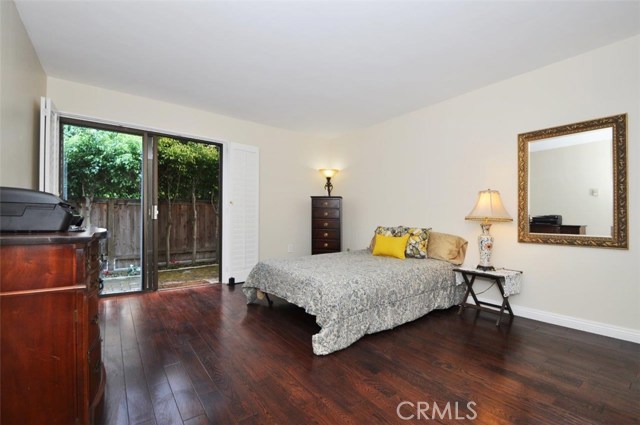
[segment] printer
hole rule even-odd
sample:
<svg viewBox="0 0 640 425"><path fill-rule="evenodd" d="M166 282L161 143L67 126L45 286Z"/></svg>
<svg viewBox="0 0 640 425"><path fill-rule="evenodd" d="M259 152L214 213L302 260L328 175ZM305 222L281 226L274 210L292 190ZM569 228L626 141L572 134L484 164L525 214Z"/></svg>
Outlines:
<svg viewBox="0 0 640 425"><path fill-rule="evenodd" d="M83 218L74 207L50 193L18 188L0 187L0 232L52 232L67 231L73 226L78 226L82 224Z"/></svg>
<svg viewBox="0 0 640 425"><path fill-rule="evenodd" d="M560 215L541 215L539 216L535 216L531 218L530 222L533 224L556 225L562 225L562 216Z"/></svg>

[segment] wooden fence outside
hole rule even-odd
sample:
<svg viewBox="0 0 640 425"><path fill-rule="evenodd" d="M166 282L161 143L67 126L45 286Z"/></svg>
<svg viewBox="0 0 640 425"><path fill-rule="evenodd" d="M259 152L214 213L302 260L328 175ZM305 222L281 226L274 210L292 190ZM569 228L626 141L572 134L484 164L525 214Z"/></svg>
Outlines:
<svg viewBox="0 0 640 425"><path fill-rule="evenodd" d="M106 242L105 252L109 260L109 270L125 269L132 265L140 267L142 228L141 204L139 200L115 199L98 199L93 202L91 212L91 224L109 230L109 237ZM185 202L175 202L171 204L172 219L173 223L170 238L171 263L187 264L191 262L192 256L193 229L192 224L192 204ZM217 262L218 254L218 239L216 228L218 217L211 203L206 201L197 201L196 206L198 220L197 229L196 262ZM158 257L159 265L166 265L166 227L168 216L168 203L160 201L159 207L158 224L159 239L158 244Z"/></svg>

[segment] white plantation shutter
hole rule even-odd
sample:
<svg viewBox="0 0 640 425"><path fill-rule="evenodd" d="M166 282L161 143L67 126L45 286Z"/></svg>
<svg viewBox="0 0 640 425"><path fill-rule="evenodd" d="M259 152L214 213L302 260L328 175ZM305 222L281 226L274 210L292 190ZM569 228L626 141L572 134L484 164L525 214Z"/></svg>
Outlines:
<svg viewBox="0 0 640 425"><path fill-rule="evenodd" d="M259 152L258 147L228 143L224 145L223 162L223 223L222 282L227 284L230 278L234 278L236 283L244 282L251 269L258 261L259 211Z"/></svg>
<svg viewBox="0 0 640 425"><path fill-rule="evenodd" d="M50 98L41 97L40 134L39 182L39 190L51 193L60 196L60 154L59 131L59 115L55 106Z"/></svg>

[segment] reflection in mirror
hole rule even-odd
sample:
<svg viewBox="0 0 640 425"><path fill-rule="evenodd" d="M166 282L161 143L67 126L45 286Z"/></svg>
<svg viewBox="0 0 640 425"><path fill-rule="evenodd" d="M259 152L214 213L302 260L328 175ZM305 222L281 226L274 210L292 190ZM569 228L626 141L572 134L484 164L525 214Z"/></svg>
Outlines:
<svg viewBox="0 0 640 425"><path fill-rule="evenodd" d="M613 221L613 192L612 127L538 140L529 144L529 213L531 217L553 215L562 217L561 222L556 224L566 226L557 233L571 233L591 235L611 236ZM552 233L543 226L530 226L530 233ZM570 226L575 226L572 233Z"/></svg>
<svg viewBox="0 0 640 425"><path fill-rule="evenodd" d="M519 135L519 218L518 229L520 242L527 242L627 248L627 192L626 147L626 114L526 133Z"/></svg>

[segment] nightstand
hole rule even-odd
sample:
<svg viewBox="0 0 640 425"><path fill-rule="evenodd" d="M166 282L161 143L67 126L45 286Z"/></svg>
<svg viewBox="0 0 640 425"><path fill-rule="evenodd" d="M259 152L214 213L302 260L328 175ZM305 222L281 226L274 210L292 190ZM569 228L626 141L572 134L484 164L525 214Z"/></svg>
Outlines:
<svg viewBox="0 0 640 425"><path fill-rule="evenodd" d="M467 288L465 295L462 301L459 305L459 310L458 314L460 315L465 307L472 308L477 310L491 312L499 315L496 326L499 326L503 315L506 309L510 317L510 322L515 317L509 303L509 296L520 292L522 276L523 272L514 270L500 269L488 271L479 270L474 268L457 267L453 269L456 274L456 284L465 283ZM499 290L503 300L501 305L479 300L473 289L473 285L477 277L494 281L492 286L496 286ZM476 304L466 303L470 294Z"/></svg>

